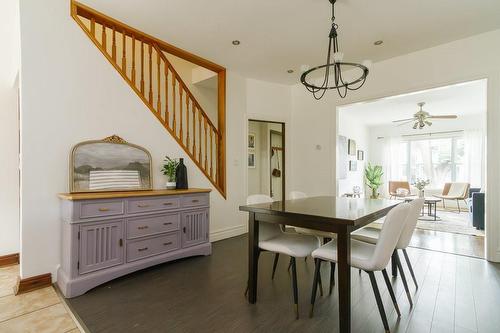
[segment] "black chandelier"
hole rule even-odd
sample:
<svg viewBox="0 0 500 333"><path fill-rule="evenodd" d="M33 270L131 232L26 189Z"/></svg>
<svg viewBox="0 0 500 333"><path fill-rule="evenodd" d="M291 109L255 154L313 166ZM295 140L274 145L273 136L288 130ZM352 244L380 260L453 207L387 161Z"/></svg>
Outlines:
<svg viewBox="0 0 500 333"><path fill-rule="evenodd" d="M338 38L338 26L335 22L335 14L334 7L336 0L329 0L332 5L332 24L329 36L329 43L326 64L312 68L304 72L301 76L301 81L308 91L313 93L314 98L318 100L322 98L327 90L336 89L341 98L346 97L348 90L357 90L365 83L369 70L364 64L360 64L347 62L342 62L343 54L339 51ZM307 81L307 76L313 72L324 68L324 77L322 85L316 85ZM342 77L342 71L351 70L356 68L362 70L362 75L349 82ZM333 68L333 79L329 77Z"/></svg>

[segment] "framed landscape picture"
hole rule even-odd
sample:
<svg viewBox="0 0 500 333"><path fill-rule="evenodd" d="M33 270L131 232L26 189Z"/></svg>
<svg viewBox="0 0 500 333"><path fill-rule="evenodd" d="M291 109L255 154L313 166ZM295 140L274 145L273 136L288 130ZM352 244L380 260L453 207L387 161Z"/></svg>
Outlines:
<svg viewBox="0 0 500 333"><path fill-rule="evenodd" d="M146 149L129 143L117 136L112 136L101 140L94 140L81 142L74 146L71 152L70 161L70 192L128 191L139 190L148 190L152 189L151 155Z"/></svg>
<svg viewBox="0 0 500 333"><path fill-rule="evenodd" d="M357 153L357 160L362 161L364 160L364 151L360 150L358 150Z"/></svg>
<svg viewBox="0 0 500 333"><path fill-rule="evenodd" d="M348 155L355 156L356 154L356 141L352 139L348 139Z"/></svg>
<svg viewBox="0 0 500 333"><path fill-rule="evenodd" d="M255 134L253 133L249 133L248 136L248 148L251 149L255 149L255 143L256 145L255 138Z"/></svg>
<svg viewBox="0 0 500 333"><path fill-rule="evenodd" d="M255 152L250 152L249 150L248 155L248 168L256 168L256 159Z"/></svg>

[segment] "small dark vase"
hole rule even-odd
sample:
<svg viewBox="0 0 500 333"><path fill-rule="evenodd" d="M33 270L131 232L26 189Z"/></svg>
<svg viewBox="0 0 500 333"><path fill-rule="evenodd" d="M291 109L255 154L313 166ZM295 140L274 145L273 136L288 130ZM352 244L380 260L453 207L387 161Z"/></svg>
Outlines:
<svg viewBox="0 0 500 333"><path fill-rule="evenodd" d="M184 164L183 158L180 158L179 163L176 169L176 188L179 189L187 189L188 187L187 169L185 165Z"/></svg>

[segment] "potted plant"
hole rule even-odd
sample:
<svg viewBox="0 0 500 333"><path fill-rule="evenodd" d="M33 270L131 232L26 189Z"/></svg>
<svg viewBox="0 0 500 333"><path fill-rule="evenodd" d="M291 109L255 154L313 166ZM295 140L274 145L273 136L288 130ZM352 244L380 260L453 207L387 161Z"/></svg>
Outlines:
<svg viewBox="0 0 500 333"><path fill-rule="evenodd" d="M425 180L423 179L417 178L413 185L419 190L419 198L423 198L425 196L424 191L425 187L430 184L430 180L429 179Z"/></svg>
<svg viewBox="0 0 500 333"><path fill-rule="evenodd" d="M163 174L167 177L166 188L169 189L175 189L176 187L176 169L179 163L176 159L172 159L166 155L163 166L161 170Z"/></svg>
<svg viewBox="0 0 500 333"><path fill-rule="evenodd" d="M372 190L372 194L370 198L375 199L377 199L379 195L378 190L379 187L383 184L382 182L382 178L383 174L382 167L377 165L373 166L369 163L368 162L368 166L365 169L365 182L368 187Z"/></svg>

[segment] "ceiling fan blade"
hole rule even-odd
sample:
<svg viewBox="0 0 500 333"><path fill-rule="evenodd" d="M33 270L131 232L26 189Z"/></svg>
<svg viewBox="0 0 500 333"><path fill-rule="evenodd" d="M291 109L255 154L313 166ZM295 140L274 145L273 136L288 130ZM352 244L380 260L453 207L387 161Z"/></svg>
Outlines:
<svg viewBox="0 0 500 333"><path fill-rule="evenodd" d="M415 119L413 118L409 118L407 119L396 120L392 122L394 123L403 122L409 121L413 121Z"/></svg>
<svg viewBox="0 0 500 333"><path fill-rule="evenodd" d="M457 115L441 115L439 116L429 116L426 118L439 119L456 119L457 117Z"/></svg>
<svg viewBox="0 0 500 333"><path fill-rule="evenodd" d="M408 120L404 122L399 123L396 125L397 127L401 126L406 125L413 122L414 120L412 119L410 120Z"/></svg>

